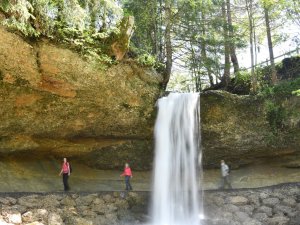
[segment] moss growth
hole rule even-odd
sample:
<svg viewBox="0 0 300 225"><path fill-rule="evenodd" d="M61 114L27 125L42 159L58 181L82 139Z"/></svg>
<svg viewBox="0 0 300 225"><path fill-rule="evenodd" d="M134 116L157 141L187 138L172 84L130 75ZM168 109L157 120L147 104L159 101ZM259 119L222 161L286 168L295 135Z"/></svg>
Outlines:
<svg viewBox="0 0 300 225"><path fill-rule="evenodd" d="M293 94L297 94L297 90L298 92L300 88L300 78L297 78L297 79L289 81L283 81L278 84L274 86L265 86L259 94L261 96L269 98L280 98L289 97L293 95Z"/></svg>
<svg viewBox="0 0 300 225"><path fill-rule="evenodd" d="M266 107L267 121L268 121L274 135L278 134L278 132L284 128L284 121L286 117L287 112L286 111L282 106L270 101L266 101L265 103Z"/></svg>

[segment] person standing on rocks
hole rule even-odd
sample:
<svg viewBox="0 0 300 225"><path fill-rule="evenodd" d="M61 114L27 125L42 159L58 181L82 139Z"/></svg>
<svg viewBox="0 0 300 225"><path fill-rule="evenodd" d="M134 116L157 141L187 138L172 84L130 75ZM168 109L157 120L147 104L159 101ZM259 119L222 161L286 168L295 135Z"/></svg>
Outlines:
<svg viewBox="0 0 300 225"><path fill-rule="evenodd" d="M126 190L129 191L127 190L132 190L132 187L130 183L130 179L133 177L132 174L131 168L130 168L128 163L126 163L125 165L124 172L119 176L124 176L125 178Z"/></svg>
<svg viewBox="0 0 300 225"><path fill-rule="evenodd" d="M232 188L229 178L229 168L227 164L226 164L224 160L221 160L221 176L222 174L221 181L221 189L224 189L227 184L228 188L232 189Z"/></svg>
<svg viewBox="0 0 300 225"><path fill-rule="evenodd" d="M68 179L70 175L70 165L68 161L67 162L67 158L64 158L63 161L62 167L60 172L59 175L59 176L63 175L63 179L64 191L69 191L70 189L68 182Z"/></svg>

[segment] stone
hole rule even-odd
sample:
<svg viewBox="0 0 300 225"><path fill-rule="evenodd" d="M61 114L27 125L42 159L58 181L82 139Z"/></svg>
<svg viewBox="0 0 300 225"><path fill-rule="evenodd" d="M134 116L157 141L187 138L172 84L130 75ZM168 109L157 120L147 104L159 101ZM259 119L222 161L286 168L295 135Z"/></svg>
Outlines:
<svg viewBox="0 0 300 225"><path fill-rule="evenodd" d="M287 206L294 207L296 204L297 203L295 199L293 198L284 198L282 202L282 204Z"/></svg>
<svg viewBox="0 0 300 225"><path fill-rule="evenodd" d="M86 206L91 205L91 204L93 201L94 200L97 198L97 194L92 194L85 196L81 196L76 199L75 201L77 205L81 205Z"/></svg>
<svg viewBox="0 0 300 225"><path fill-rule="evenodd" d="M15 225L11 223L8 223L4 220L1 218L0 219L0 225Z"/></svg>
<svg viewBox="0 0 300 225"><path fill-rule="evenodd" d="M246 205L249 201L246 197L240 196L235 196L233 197L229 197L228 202L229 200L229 203L240 206L241 205Z"/></svg>
<svg viewBox="0 0 300 225"><path fill-rule="evenodd" d="M260 200L258 196L254 194L249 195L248 197L250 204L251 204L257 207L260 206Z"/></svg>
<svg viewBox="0 0 300 225"><path fill-rule="evenodd" d="M299 225L300 223L300 215L296 215L296 216L291 218L288 224L289 225Z"/></svg>
<svg viewBox="0 0 300 225"><path fill-rule="evenodd" d="M7 216L6 216L8 220L9 223L18 224L22 223L22 218L20 213L16 213L12 214L7 214Z"/></svg>
<svg viewBox="0 0 300 225"><path fill-rule="evenodd" d="M265 198L267 199L263 199L263 205L271 207L273 207L279 203L281 201L277 198Z"/></svg>
<svg viewBox="0 0 300 225"><path fill-rule="evenodd" d="M253 218L261 222L265 222L268 218L268 215L265 213L255 213L253 216Z"/></svg>
<svg viewBox="0 0 300 225"><path fill-rule="evenodd" d="M224 205L225 204L225 200L221 197L217 196L214 196L213 199L214 204L216 204L218 206Z"/></svg>
<svg viewBox="0 0 300 225"><path fill-rule="evenodd" d="M10 197L6 197L7 200L13 205L17 203L17 200L14 198Z"/></svg>
<svg viewBox="0 0 300 225"><path fill-rule="evenodd" d="M276 205L274 208L274 212L278 214L282 213L283 215L291 217L295 216L296 214L293 208L292 208L288 206L280 205Z"/></svg>
<svg viewBox="0 0 300 225"><path fill-rule="evenodd" d="M62 218L56 213L50 213L49 216L48 221L48 225L62 225L64 224Z"/></svg>
<svg viewBox="0 0 300 225"><path fill-rule="evenodd" d="M99 198L95 198L93 201L93 204L96 205L101 205L105 203L103 199Z"/></svg>
<svg viewBox="0 0 300 225"><path fill-rule="evenodd" d="M259 194L260 199L264 200L265 199L269 197L271 195L269 193L263 192Z"/></svg>
<svg viewBox="0 0 300 225"><path fill-rule="evenodd" d="M38 221L34 221L36 222L27 223L24 225L46 225L46 224Z"/></svg>
<svg viewBox="0 0 300 225"><path fill-rule="evenodd" d="M112 198L114 197L108 194L107 194L102 197L103 199L106 203L110 203L115 201L115 198Z"/></svg>
<svg viewBox="0 0 300 225"><path fill-rule="evenodd" d="M272 218L268 218L267 220L267 224L270 225L287 225L289 221L289 219L283 216L276 216Z"/></svg>
<svg viewBox="0 0 300 225"><path fill-rule="evenodd" d="M42 202L40 200L37 195L32 195L28 196L20 197L18 200L18 204L21 204L19 205L24 206L30 208L38 208L42 206Z"/></svg>
<svg viewBox="0 0 300 225"><path fill-rule="evenodd" d="M271 217L273 213L272 210L273 212L272 208L265 206L260 206L262 207L258 208L257 212L261 212L266 214L267 216Z"/></svg>
<svg viewBox="0 0 300 225"><path fill-rule="evenodd" d="M250 219L242 223L244 225L263 225L261 222L254 219Z"/></svg>
<svg viewBox="0 0 300 225"><path fill-rule="evenodd" d="M34 220L33 212L31 211L29 211L22 214L22 221L28 223L29 222L33 222Z"/></svg>
<svg viewBox="0 0 300 225"><path fill-rule="evenodd" d="M9 205L10 203L10 201L6 198L4 198L0 197L0 203L5 205Z"/></svg>
<svg viewBox="0 0 300 225"><path fill-rule="evenodd" d="M240 209L240 211L245 212L249 215L252 215L254 210L254 206L250 205L244 205L239 207Z"/></svg>
<svg viewBox="0 0 300 225"><path fill-rule="evenodd" d="M42 200L42 204L44 208L55 208L60 206L60 200L57 196L53 195L49 195L45 196Z"/></svg>
<svg viewBox="0 0 300 225"><path fill-rule="evenodd" d="M226 204L225 206L224 204L224 209L227 211L231 212L235 212L239 211L239 208L236 206L232 204Z"/></svg>
<svg viewBox="0 0 300 225"><path fill-rule="evenodd" d="M92 210L98 214L100 215L104 215L107 210L106 206L103 204L100 204L93 206L91 210Z"/></svg>
<svg viewBox="0 0 300 225"><path fill-rule="evenodd" d="M114 204L118 209L118 210L122 209L120 210L128 209L129 207L129 205L127 201L123 199L116 199L115 204Z"/></svg>
<svg viewBox="0 0 300 225"><path fill-rule="evenodd" d="M69 196L67 196L60 201L60 202L62 205L69 206L69 207L72 206L76 206L76 203L74 199Z"/></svg>
<svg viewBox="0 0 300 225"><path fill-rule="evenodd" d="M106 214L105 217L108 218L106 219L112 223L110 224L117 224L118 222L118 220L116 214L108 213L110 214Z"/></svg>
<svg viewBox="0 0 300 225"><path fill-rule="evenodd" d="M239 212L235 212L235 215L238 220L238 221L243 222L250 220L250 218L248 214L247 213L238 211Z"/></svg>
<svg viewBox="0 0 300 225"><path fill-rule="evenodd" d="M77 217L71 222L73 222L72 225L93 225L93 222L89 220L84 218Z"/></svg>
<svg viewBox="0 0 300 225"><path fill-rule="evenodd" d="M35 215L36 213L37 218L44 219L48 217L49 212L45 209L38 209L35 211Z"/></svg>

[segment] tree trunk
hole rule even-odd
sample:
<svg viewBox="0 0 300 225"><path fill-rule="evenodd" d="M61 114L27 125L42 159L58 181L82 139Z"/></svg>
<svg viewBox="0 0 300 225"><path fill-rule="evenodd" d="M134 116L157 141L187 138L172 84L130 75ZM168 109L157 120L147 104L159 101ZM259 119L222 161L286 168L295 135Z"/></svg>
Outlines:
<svg viewBox="0 0 300 225"><path fill-rule="evenodd" d="M64 2L63 0L58 0L57 3L57 21L64 22L63 16Z"/></svg>
<svg viewBox="0 0 300 225"><path fill-rule="evenodd" d="M90 15L91 25L90 25L92 30L95 31L96 31L96 25L97 17L97 13L95 9L95 0L92 0L88 3Z"/></svg>
<svg viewBox="0 0 300 225"><path fill-rule="evenodd" d="M234 34L232 22L231 11L231 7L230 0L226 0L227 10L227 14L228 26L229 32L230 50L231 62L233 63L234 71L234 73L237 73L239 70L239 65L238 60L236 54L235 44L234 39Z"/></svg>
<svg viewBox="0 0 300 225"><path fill-rule="evenodd" d="M264 6L265 21L266 23L267 36L269 52L271 67L271 80L273 85L277 83L277 76L275 66L273 50L272 38L270 25L269 16L269 11L267 7L268 6Z"/></svg>
<svg viewBox="0 0 300 225"><path fill-rule="evenodd" d="M171 73L172 69L172 58L173 52L171 38L172 20L172 16L171 1L173 0L166 0L165 5L165 14L166 20L165 37L165 41L166 59L166 66L164 76L164 81L163 83L166 88L166 86L170 78Z"/></svg>
<svg viewBox="0 0 300 225"><path fill-rule="evenodd" d="M163 42L163 33L162 29L163 25L163 15L162 11L163 9L162 0L159 0L159 20L158 24L159 30L158 29L159 41L159 61L161 61L161 63L164 59Z"/></svg>
<svg viewBox="0 0 300 225"><path fill-rule="evenodd" d="M204 12L201 12L202 24L202 36L203 36L201 40L201 56L202 60L204 63L207 70L207 72L209 79L210 85L211 87L214 86L214 81L212 75L211 65L209 63L207 58L206 47L206 42L205 38L206 34L205 23L205 16Z"/></svg>
<svg viewBox="0 0 300 225"><path fill-rule="evenodd" d="M249 29L249 39L250 45L251 63L251 75L252 91L255 93L257 90L257 80L254 69L254 59L253 42L253 3L252 1L254 0L246 0L246 7L248 15Z"/></svg>
<svg viewBox="0 0 300 225"><path fill-rule="evenodd" d="M226 14L225 1L223 1L222 4L222 10L223 24L223 28L224 46L224 61L225 59L224 66L224 72L222 80L222 82L224 85L224 86L226 90L230 82L230 48L228 38L228 31Z"/></svg>

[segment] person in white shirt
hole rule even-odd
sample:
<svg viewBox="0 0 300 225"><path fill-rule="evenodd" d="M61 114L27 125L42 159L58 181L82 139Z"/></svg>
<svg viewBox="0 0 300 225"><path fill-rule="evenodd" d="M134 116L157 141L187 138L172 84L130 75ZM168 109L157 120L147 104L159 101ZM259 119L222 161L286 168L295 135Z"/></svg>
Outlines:
<svg viewBox="0 0 300 225"><path fill-rule="evenodd" d="M224 189L227 184L228 188L232 189L232 188L229 178L229 168L227 164L226 165L224 160L221 160L221 187L219 188Z"/></svg>

